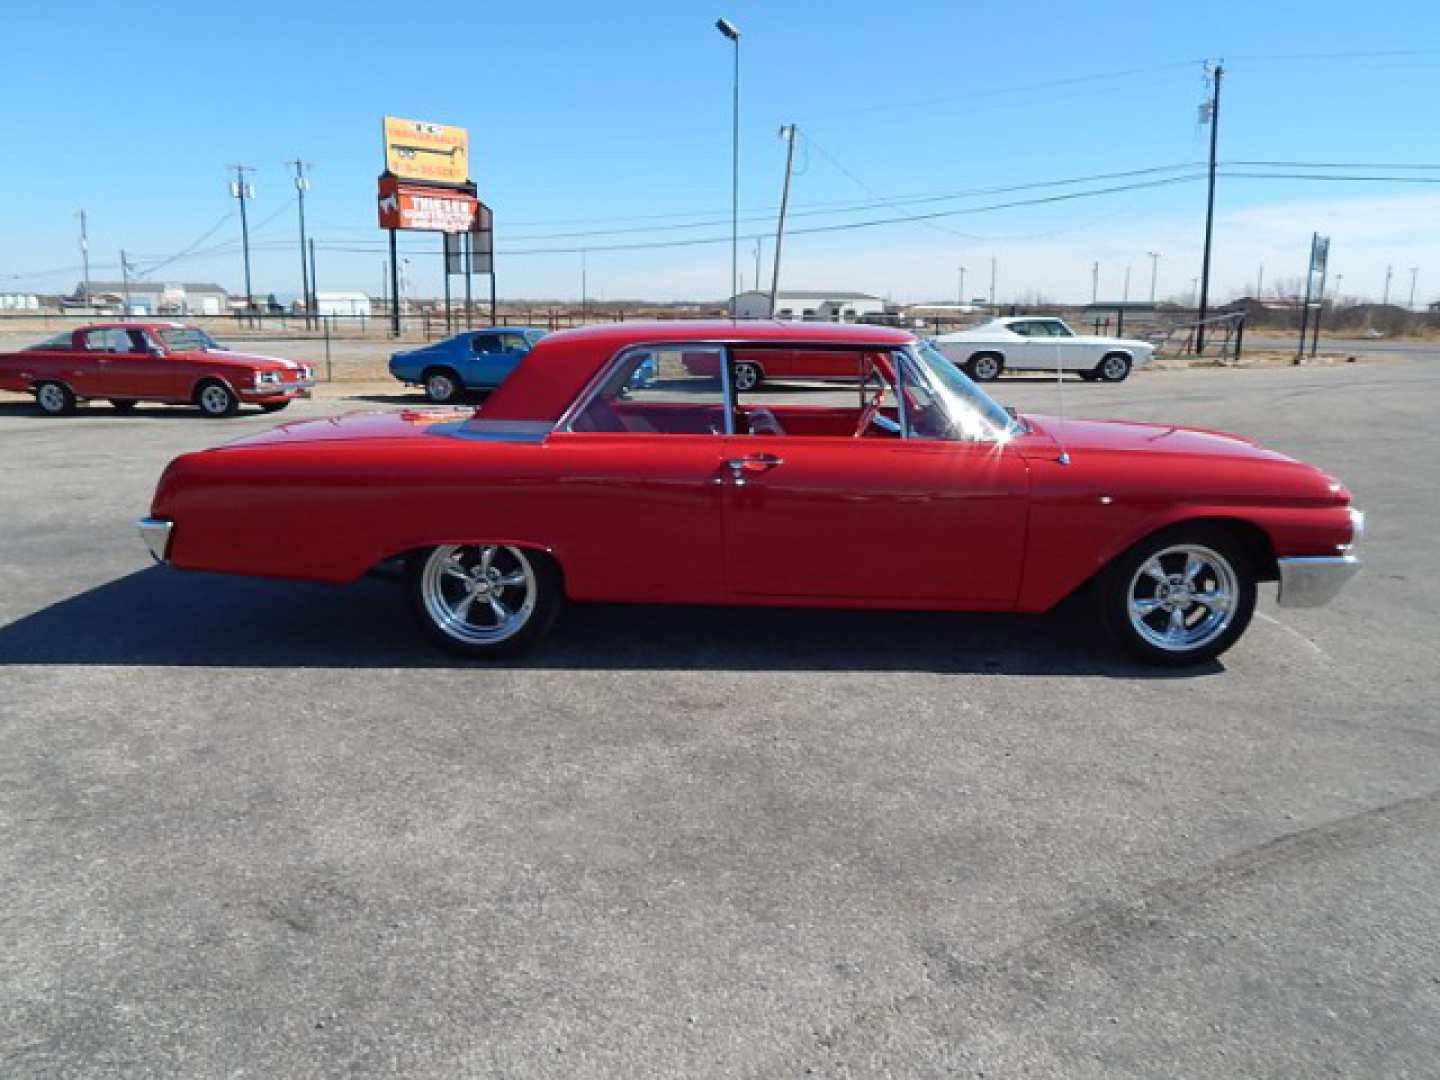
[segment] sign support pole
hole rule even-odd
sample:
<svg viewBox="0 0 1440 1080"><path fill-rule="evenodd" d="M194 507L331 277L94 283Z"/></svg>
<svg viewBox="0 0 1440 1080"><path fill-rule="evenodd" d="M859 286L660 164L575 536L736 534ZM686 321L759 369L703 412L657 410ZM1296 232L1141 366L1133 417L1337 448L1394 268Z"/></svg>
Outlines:
<svg viewBox="0 0 1440 1080"><path fill-rule="evenodd" d="M493 254L492 256L492 267L489 275L490 283L490 320L492 325L496 325L497 313L496 288L496 279L493 264Z"/></svg>
<svg viewBox="0 0 1440 1080"><path fill-rule="evenodd" d="M391 331L393 336L399 338L401 331L400 303L399 294L399 277L396 230L389 230L391 304Z"/></svg>
<svg viewBox="0 0 1440 1080"><path fill-rule="evenodd" d="M1299 345L1295 360L1296 365L1303 363L1306 345L1312 290L1316 246L1318 242L1318 233L1312 233L1312 243L1309 259L1307 263L1306 286L1301 315Z"/></svg>
<svg viewBox="0 0 1440 1080"><path fill-rule="evenodd" d="M472 291L472 265L473 254L469 235L466 233L465 242L462 248L462 265L464 270L465 284L465 306L466 328L471 328L473 324L472 304L473 300Z"/></svg>
<svg viewBox="0 0 1440 1080"><path fill-rule="evenodd" d="M442 234L442 270L444 285L445 324L447 336L452 332L451 289L449 254L450 234Z"/></svg>

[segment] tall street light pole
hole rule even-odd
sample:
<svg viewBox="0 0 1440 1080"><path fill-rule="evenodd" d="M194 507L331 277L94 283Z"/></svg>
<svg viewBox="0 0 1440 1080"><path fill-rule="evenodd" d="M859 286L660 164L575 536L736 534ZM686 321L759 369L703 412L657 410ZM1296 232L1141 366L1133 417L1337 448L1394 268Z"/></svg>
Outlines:
<svg viewBox="0 0 1440 1080"><path fill-rule="evenodd" d="M287 163L295 168L294 183L297 191L299 214L300 257L302 273L302 296L305 307L305 320L307 328L312 325L313 309L314 303L310 283L305 222L305 195L311 183L305 173L312 164L297 158Z"/></svg>
<svg viewBox="0 0 1440 1080"><path fill-rule="evenodd" d="M778 134L787 139L787 147L785 175L777 227L776 242L770 294L769 317L774 319L776 315L777 296L780 276L781 252L792 170L796 128L794 124L783 126Z"/></svg>
<svg viewBox="0 0 1440 1080"><path fill-rule="evenodd" d="M1418 267L1410 267L1411 280L1409 294L1408 309L1413 311L1415 307L1415 303L1416 287L1418 275Z"/></svg>
<svg viewBox="0 0 1440 1080"><path fill-rule="evenodd" d="M1221 86L1224 73L1223 65L1217 64L1211 73L1213 84L1213 96L1209 106L1210 142L1207 207L1196 335L1196 354L1203 354L1204 348L1205 327L1204 323L1207 315L1213 228L1220 97Z"/></svg>
<svg viewBox="0 0 1440 1080"><path fill-rule="evenodd" d="M84 303L88 307L90 302L91 284L89 265L88 235L87 226L87 212L82 208L78 213L80 225L80 248L82 256L84 289L83 296Z"/></svg>
<svg viewBox="0 0 1440 1080"><path fill-rule="evenodd" d="M715 24L717 29L734 44L734 67L732 103L732 246L731 311L732 318L738 314L738 188L739 181L738 160L739 132L739 55L740 31L729 21L722 17Z"/></svg>
<svg viewBox="0 0 1440 1080"><path fill-rule="evenodd" d="M1384 289L1382 301L1382 305L1388 306L1393 272L1393 266L1387 264Z"/></svg>
<svg viewBox="0 0 1440 1080"><path fill-rule="evenodd" d="M246 173L255 171L253 167L242 164L234 164L227 167L235 170L236 178L230 185L231 195L239 201L242 229L242 244L244 264L245 304L247 314L253 310L253 297L251 277L246 203L254 197L253 185L249 184L245 178Z"/></svg>
<svg viewBox="0 0 1440 1080"><path fill-rule="evenodd" d="M1158 261L1161 256L1160 252L1146 252L1152 263L1152 267L1150 287L1150 302L1153 308L1156 300L1156 288L1158 273Z"/></svg>

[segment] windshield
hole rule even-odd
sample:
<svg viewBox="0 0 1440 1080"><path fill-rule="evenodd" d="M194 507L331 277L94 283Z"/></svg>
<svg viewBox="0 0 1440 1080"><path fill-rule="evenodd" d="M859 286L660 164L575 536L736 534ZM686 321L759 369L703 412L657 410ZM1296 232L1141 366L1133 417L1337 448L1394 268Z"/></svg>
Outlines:
<svg viewBox="0 0 1440 1080"><path fill-rule="evenodd" d="M223 351L221 346L203 330L195 327L178 327L176 328L161 328L157 332L166 348L172 351Z"/></svg>
<svg viewBox="0 0 1440 1080"><path fill-rule="evenodd" d="M937 438L959 438L976 441L1007 441L1021 429L1008 412L991 398L932 346L923 342L905 350L920 390L934 397L948 420L949 432L934 430L934 423L927 424L923 415L911 418L916 436Z"/></svg>

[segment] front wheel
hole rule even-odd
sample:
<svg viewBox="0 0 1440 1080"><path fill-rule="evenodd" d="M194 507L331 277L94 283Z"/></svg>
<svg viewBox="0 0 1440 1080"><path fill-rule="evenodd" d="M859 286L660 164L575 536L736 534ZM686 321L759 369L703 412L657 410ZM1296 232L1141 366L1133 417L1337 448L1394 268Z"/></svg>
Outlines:
<svg viewBox="0 0 1440 1080"><path fill-rule="evenodd" d="M429 638L443 649L471 658L484 659L515 655L528 649L549 631L564 605L564 587L557 564L545 553L504 545L442 545L418 553L408 561L407 580L413 610Z"/></svg>
<svg viewBox="0 0 1440 1080"><path fill-rule="evenodd" d="M1122 646L1145 661L1166 667L1203 663L1221 655L1245 632L1253 614L1257 594L1255 570L1245 549L1224 529L1200 526L1178 527L1147 538L1113 561L1099 579L1098 599L1102 619Z"/></svg>
<svg viewBox="0 0 1440 1080"><path fill-rule="evenodd" d="M1130 358L1123 354L1113 353L1105 356L1093 371L1095 377L1106 382L1116 383L1124 381L1129 375L1132 365Z"/></svg>
<svg viewBox="0 0 1440 1080"><path fill-rule="evenodd" d="M213 381L202 384L195 394L195 402L201 413L210 418L223 418L235 415L239 407L239 400L233 391L223 383Z"/></svg>

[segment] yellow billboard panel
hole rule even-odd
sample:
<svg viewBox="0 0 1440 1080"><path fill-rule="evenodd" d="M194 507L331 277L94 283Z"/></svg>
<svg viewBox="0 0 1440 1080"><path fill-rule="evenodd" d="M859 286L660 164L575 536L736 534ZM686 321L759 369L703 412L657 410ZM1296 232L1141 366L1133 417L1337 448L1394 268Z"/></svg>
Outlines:
<svg viewBox="0 0 1440 1080"><path fill-rule="evenodd" d="M386 170L398 178L435 183L463 184L469 181L468 134L464 128L385 116L383 120L383 128Z"/></svg>

